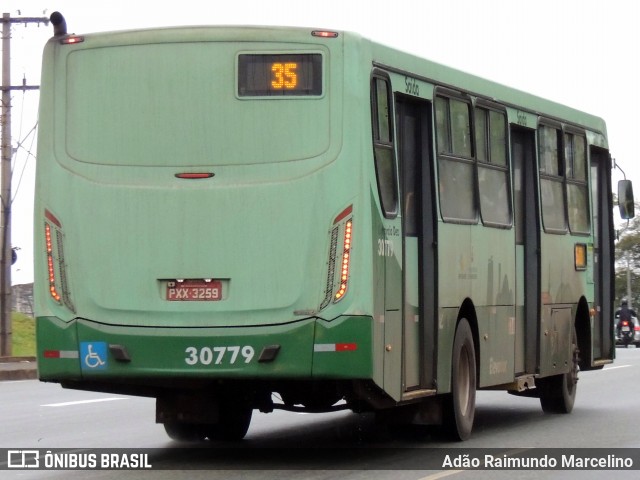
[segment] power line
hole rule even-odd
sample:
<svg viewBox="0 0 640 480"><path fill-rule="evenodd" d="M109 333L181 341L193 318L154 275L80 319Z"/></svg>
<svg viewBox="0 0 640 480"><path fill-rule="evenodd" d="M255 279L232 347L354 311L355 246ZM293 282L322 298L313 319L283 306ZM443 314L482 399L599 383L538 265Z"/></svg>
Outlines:
<svg viewBox="0 0 640 480"><path fill-rule="evenodd" d="M17 197L22 181L25 171L29 161L29 157L36 157L32 152L34 142L36 137L35 132L38 124L36 123L22 141L18 142L15 154L17 163L18 150L22 148L25 150L27 156L24 161L20 174L17 185L13 191L13 196L10 203L13 203ZM24 142L31 136L31 143L28 149L23 146ZM15 172L15 167L12 171L12 177Z"/></svg>
<svg viewBox="0 0 640 480"><path fill-rule="evenodd" d="M2 115L0 123L2 124L1 151L1 180L0 196L2 200L2 214L0 218L0 244L1 248L0 257L0 356L10 356L12 352L12 336L11 313L12 302L11 279L12 250L11 245L11 207L12 191L11 187L12 175L11 161L13 156L11 138L11 97L10 92L14 90L35 90L40 87L27 85L25 80L21 86L12 86L10 74L10 53L11 25L18 23L26 25L33 23L48 25L49 19L45 17L22 17L12 18L9 13L3 13L2 18L3 27L2 32Z"/></svg>

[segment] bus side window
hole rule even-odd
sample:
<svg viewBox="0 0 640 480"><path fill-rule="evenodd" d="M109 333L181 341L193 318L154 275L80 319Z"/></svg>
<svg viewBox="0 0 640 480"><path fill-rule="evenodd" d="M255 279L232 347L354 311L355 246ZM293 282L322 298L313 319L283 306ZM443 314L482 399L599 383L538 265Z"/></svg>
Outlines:
<svg viewBox="0 0 640 480"><path fill-rule="evenodd" d="M506 117L504 113L477 106L474 111L475 124L476 156L478 163L478 173L480 209L483 222L490 226L509 227L512 223L509 184L509 171L507 153L507 136Z"/></svg>
<svg viewBox="0 0 640 480"><path fill-rule="evenodd" d="M474 200L474 161L472 157L471 125L468 102L453 98L437 95L435 105L436 134L437 142L440 209L443 220L464 223L474 223L478 220Z"/></svg>
<svg viewBox="0 0 640 480"><path fill-rule="evenodd" d="M569 228L572 233L583 234L590 234L590 229L589 200L588 193L587 173L586 138L581 135L575 134L571 132L565 132L564 137L566 172L566 185Z"/></svg>
<svg viewBox="0 0 640 480"><path fill-rule="evenodd" d="M391 110L392 106L390 94L389 82L383 78L374 76L372 80L371 91L373 142L374 157L378 191L382 209L386 218L394 218L398 212L398 198L396 168L393 139L393 115Z"/></svg>
<svg viewBox="0 0 640 480"><path fill-rule="evenodd" d="M562 158L561 151L561 129L542 124L538 127L538 146L540 181L540 193L544 230L559 233L566 232L564 183L564 177L561 165Z"/></svg>

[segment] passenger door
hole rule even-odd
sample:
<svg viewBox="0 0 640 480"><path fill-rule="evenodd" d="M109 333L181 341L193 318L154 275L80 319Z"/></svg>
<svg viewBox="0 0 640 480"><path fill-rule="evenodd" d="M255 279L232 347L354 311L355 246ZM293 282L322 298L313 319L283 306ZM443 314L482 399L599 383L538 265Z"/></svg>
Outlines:
<svg viewBox="0 0 640 480"><path fill-rule="evenodd" d="M516 240L517 286L516 291L516 342L515 373L535 373L538 365L538 336L540 317L540 259L539 248L540 242L537 191L537 178L535 148L535 130L515 127L511 129L514 197Z"/></svg>
<svg viewBox="0 0 640 480"><path fill-rule="evenodd" d="M398 162L400 185L400 212L402 219L402 351L402 392L405 397L427 388L435 388L433 382L435 374L435 341L437 333L436 285L437 257L435 237L437 225L433 197L433 180L430 142L431 136L431 103L412 97L396 94L396 119L398 143Z"/></svg>
<svg viewBox="0 0 640 480"><path fill-rule="evenodd" d="M583 370L590 369L592 361L613 359L615 346L612 334L612 327L614 309L613 300L613 280L614 275L613 246L613 240L611 234L613 230L613 213L608 209L609 204L611 179L610 166L610 159L608 151L593 147L590 152L591 164L591 193L593 210L592 214L593 228L593 265L590 270L589 281L593 281L595 297L594 301L596 313L593 321L591 345L579 345L580 351L586 353L592 351L592 355L581 354L581 361L580 368Z"/></svg>

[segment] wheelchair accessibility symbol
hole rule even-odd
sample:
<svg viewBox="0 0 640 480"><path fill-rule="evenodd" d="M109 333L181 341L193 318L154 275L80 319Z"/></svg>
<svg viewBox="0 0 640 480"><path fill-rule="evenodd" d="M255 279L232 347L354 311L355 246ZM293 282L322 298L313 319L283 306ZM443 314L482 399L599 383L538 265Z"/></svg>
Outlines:
<svg viewBox="0 0 640 480"><path fill-rule="evenodd" d="M80 350L81 366L83 370L102 370L107 368L107 344L104 342L80 342Z"/></svg>

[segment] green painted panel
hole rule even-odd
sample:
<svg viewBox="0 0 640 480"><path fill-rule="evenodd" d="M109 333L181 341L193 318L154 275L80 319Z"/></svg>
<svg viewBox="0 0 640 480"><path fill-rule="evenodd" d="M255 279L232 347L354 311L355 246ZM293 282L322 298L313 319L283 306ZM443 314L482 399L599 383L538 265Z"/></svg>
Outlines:
<svg viewBox="0 0 640 480"><path fill-rule="evenodd" d="M252 164L286 162L318 156L329 149L329 101L327 96L263 100L253 99L242 100L234 95L237 54L253 50L264 51L264 44L211 42L204 41L129 45L113 45L108 48L76 50L71 52L66 59L66 149L69 156L81 162L105 165L180 166L188 162L190 166ZM283 52L300 51L301 46L282 43L271 43L270 50ZM312 52L322 54L327 49L308 45Z"/></svg>
<svg viewBox="0 0 640 480"><path fill-rule="evenodd" d="M115 378L138 377L153 378L192 377L227 378L303 378L311 376L311 367L314 320L307 320L279 326L235 328L146 328L103 325L83 320L78 320L78 336L83 378ZM130 362L118 361L109 349L108 345L122 345L131 358ZM273 345L281 346L274 361L258 362L264 348ZM102 364L96 359L92 361L87 355L105 348L107 353L101 358ZM89 343L93 349L88 350Z"/></svg>
<svg viewBox="0 0 640 480"><path fill-rule="evenodd" d="M516 339L516 327L513 306L491 306L477 309L479 336L480 358L479 385L480 387L513 382L515 368L514 364Z"/></svg>
<svg viewBox="0 0 640 480"><path fill-rule="evenodd" d="M316 324L314 347L312 377L317 378L331 378L368 379L373 377L373 319L369 317L344 317L330 322L318 320Z"/></svg>
<svg viewBox="0 0 640 480"><path fill-rule="evenodd" d="M572 365L573 356L572 345L572 335L573 325L571 308L564 308L544 307L540 335L540 369L539 373L543 376L560 374L568 372Z"/></svg>
<svg viewBox="0 0 640 480"><path fill-rule="evenodd" d="M67 379L80 379L80 368L77 335L75 322L64 322L54 317L36 317L37 358L39 379L45 381L57 381Z"/></svg>

